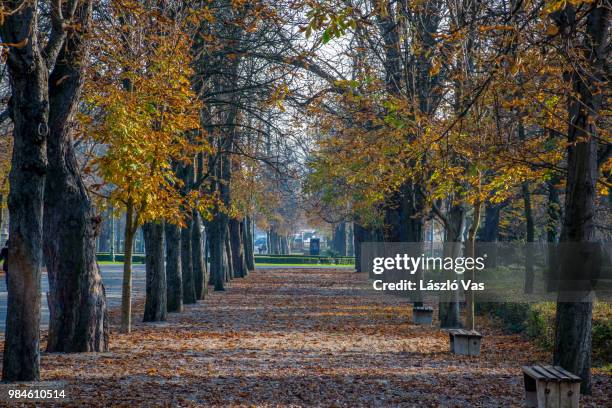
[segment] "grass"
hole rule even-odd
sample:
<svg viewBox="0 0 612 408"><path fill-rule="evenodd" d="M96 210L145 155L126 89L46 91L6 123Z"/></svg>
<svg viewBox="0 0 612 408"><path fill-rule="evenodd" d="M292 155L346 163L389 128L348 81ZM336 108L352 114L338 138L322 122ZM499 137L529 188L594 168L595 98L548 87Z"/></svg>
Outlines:
<svg viewBox="0 0 612 408"><path fill-rule="evenodd" d="M333 268L354 268L354 264L318 264L308 263L310 264L302 263L255 263L256 267L310 267Z"/></svg>
<svg viewBox="0 0 612 408"><path fill-rule="evenodd" d="M256 263L255 265L258 267L311 267L334 268L354 268L354 264L317 264L295 263L285 263L281 264L277 263ZM98 261L98 265L123 265L123 262L102 261ZM139 266L143 264L138 263Z"/></svg>

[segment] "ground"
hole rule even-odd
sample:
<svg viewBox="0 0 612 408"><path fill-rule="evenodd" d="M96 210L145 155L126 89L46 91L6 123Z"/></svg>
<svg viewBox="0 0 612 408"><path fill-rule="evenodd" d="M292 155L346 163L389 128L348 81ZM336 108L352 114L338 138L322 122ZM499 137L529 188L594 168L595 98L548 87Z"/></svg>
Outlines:
<svg viewBox="0 0 612 408"><path fill-rule="evenodd" d="M226 292L211 292L207 300L186 307L185 313L171 314L167 322L159 324L136 323L132 334L118 334L118 310L111 311L113 326L109 352L93 354L43 354L41 377L54 386L66 386L68 406L327 406L347 407L408 406L428 407L522 406L523 386L520 365L549 361L550 357L519 336L501 334L486 317L479 320L484 339L480 358L450 355L447 334L439 329L412 325L410 308L403 299L367 290L367 276L344 269L260 269L243 279L233 281ZM594 378L594 395L581 400L582 406L606 406L606 396L612 395L612 377L596 371ZM135 315L142 316L143 300L136 301Z"/></svg>

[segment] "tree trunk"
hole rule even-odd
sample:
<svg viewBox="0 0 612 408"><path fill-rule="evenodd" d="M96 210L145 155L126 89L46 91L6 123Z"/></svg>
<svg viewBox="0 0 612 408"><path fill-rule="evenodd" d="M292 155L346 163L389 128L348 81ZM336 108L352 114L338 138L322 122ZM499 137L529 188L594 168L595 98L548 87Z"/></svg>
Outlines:
<svg viewBox="0 0 612 408"><path fill-rule="evenodd" d="M182 276L181 253L181 235L180 228L174 224L166 223L165 227L166 249L166 268L167 290L167 312L181 312L183 309L183 289Z"/></svg>
<svg viewBox="0 0 612 408"><path fill-rule="evenodd" d="M143 225L143 235L145 244L146 282L146 295L143 322L165 321L167 317L167 298L166 275L164 256L164 224L161 222L148 222Z"/></svg>
<svg viewBox="0 0 612 408"><path fill-rule="evenodd" d="M445 225L446 233L444 248L445 252L444 256L456 258L461 256L461 250L463 239L463 233L465 226L465 208L463 204L459 203L451 206L447 216L449 225ZM439 319L441 328L457 328L461 326L460 319L459 291L443 292L440 299L439 306ZM449 271L447 278L452 280L456 278L455 272Z"/></svg>
<svg viewBox="0 0 612 408"><path fill-rule="evenodd" d="M479 232L478 241L483 242L487 242L489 243L498 241L500 215L501 205L497 204L486 203L485 206L485 210L484 223L482 227Z"/></svg>
<svg viewBox="0 0 612 408"><path fill-rule="evenodd" d="M205 298L208 278L207 275L207 269L204 257L204 246L201 217L197 210L193 210L192 238L192 259L195 290L196 300L201 300Z"/></svg>
<svg viewBox="0 0 612 408"><path fill-rule="evenodd" d="M49 113L47 71L46 64L40 52L36 31L38 6L36 1L23 3L15 0L2 3L5 10L12 10L21 5L20 12L5 15L0 28L3 43L18 43L25 39L24 47L8 47L6 61L12 93L9 103L10 114L13 124L13 150L8 204L9 212L9 223L8 300L3 365L3 381L37 381L40 376L39 360L40 356L39 332L41 296L40 297L43 229L43 210L44 188L47 161L46 156L46 140L48 133L48 117Z"/></svg>
<svg viewBox="0 0 612 408"><path fill-rule="evenodd" d="M599 174L598 163L598 155L597 126L603 99L609 55L609 9L605 3L595 2L587 6L586 32L579 50L582 55L576 58L580 59L581 72L572 72L572 81L575 98L569 104L569 113L567 173L565 204L565 216L560 242L590 243L596 241L595 231L596 185ZM554 353L554 363L582 377L581 389L582 393L590 393L591 387L592 291L579 294L583 297L581 302L563 300L563 293L559 293L556 316L556 331ZM569 36L568 41L572 41L576 35L576 22L574 6L569 4L555 16L560 32L564 36ZM561 268L569 267L569 264L562 264Z"/></svg>
<svg viewBox="0 0 612 408"><path fill-rule="evenodd" d="M227 261L226 276L226 282L228 282L235 277L235 271L233 263L233 258L231 245L230 238L229 228L229 224L227 225L224 243L224 248L226 256Z"/></svg>
<svg viewBox="0 0 612 408"><path fill-rule="evenodd" d="M229 234L231 247L232 257L232 264L234 268L234 276L238 278L242 278L246 276L245 269L244 248L242 240L242 232L240 226L242 221L235 219L231 219L229 225Z"/></svg>
<svg viewBox="0 0 612 408"><path fill-rule="evenodd" d="M524 292L528 294L533 293L534 277L533 254L533 244L535 236L535 229L531 203L531 195L528 182L522 182L522 190L524 205L524 209L526 225L526 234L525 269Z"/></svg>
<svg viewBox="0 0 612 408"><path fill-rule="evenodd" d="M252 221L250 217L245 217L244 221L243 230L243 238L245 250L245 257L247 269L246 272L255 270L254 247L253 237L252 232Z"/></svg>
<svg viewBox="0 0 612 408"><path fill-rule="evenodd" d="M347 223L347 256L355 256L354 241L354 235L353 224L351 224Z"/></svg>
<svg viewBox="0 0 612 408"><path fill-rule="evenodd" d="M556 185L559 181L559 177L556 175L547 181L548 196L546 229L547 231L547 243L556 243L558 238L558 229L559 221L561 216L560 211L561 207L559 195Z"/></svg>
<svg viewBox="0 0 612 408"><path fill-rule="evenodd" d="M222 224L221 218L225 215L217 213L214 220L210 223L210 232L208 236L210 252L210 262L211 274L215 291L225 291L225 277L226 273L225 269L227 264L224 262L225 242L225 233L226 229Z"/></svg>
<svg viewBox="0 0 612 408"><path fill-rule="evenodd" d="M208 296L208 287L211 283L210 260L210 251L208 233L208 226L204 230L202 237L203 247L203 259L204 263L205 271L203 286L203 296L206 297Z"/></svg>
<svg viewBox="0 0 612 408"><path fill-rule="evenodd" d="M246 216L239 224L239 234L240 242L242 250L242 258L241 256L242 264L242 276L243 278L248 276L249 272L247 261L248 243L248 238L245 232L246 226L246 222L245 224Z"/></svg>
<svg viewBox="0 0 612 408"><path fill-rule="evenodd" d="M353 231L355 258L355 266L356 272L362 272L361 263L361 256L362 252L361 245L363 242L367 242L370 239L369 234L367 229L357 222L354 222L353 227Z"/></svg>
<svg viewBox="0 0 612 408"><path fill-rule="evenodd" d="M126 207L126 220L125 227L123 276L122 293L121 316L121 333L130 333L131 329L131 301L132 279L132 258L133 244L136 228L134 209L133 205L130 201Z"/></svg>
<svg viewBox="0 0 612 408"><path fill-rule="evenodd" d="M115 222L114 209L111 204L110 209L110 242L110 246L109 250L110 254L110 259L113 263L115 260Z"/></svg>
<svg viewBox="0 0 612 408"><path fill-rule="evenodd" d="M49 80L50 115L47 154L49 163L45 187L44 228L44 252L49 282L49 295L50 316L47 352L75 352L104 351L108 349L108 325L106 297L96 259L96 241L100 229L101 219L95 212L82 179L73 146L72 123L82 86L82 62L85 55L80 32L74 31L68 34ZM91 0L80 7L78 20L86 22L91 14Z"/></svg>
<svg viewBox="0 0 612 408"><path fill-rule="evenodd" d="M192 219L186 219L186 227L181 228L181 265L183 289L183 304L193 304L197 301L196 296L193 270L192 239Z"/></svg>
<svg viewBox="0 0 612 408"><path fill-rule="evenodd" d="M334 225L333 234L333 248L334 252L336 252L338 256L346 256L347 250L347 230L345 222L341 222Z"/></svg>
<svg viewBox="0 0 612 408"><path fill-rule="evenodd" d="M474 218L468 234L468 246L467 257L476 258L476 235L480 222L482 207L482 203L479 201L475 203L474 212ZM468 330L475 330L475 294L473 290L468 290L466 296L466 314L467 312L466 326ZM473 283L475 280L475 273L473 268L472 270L468 272L469 278Z"/></svg>

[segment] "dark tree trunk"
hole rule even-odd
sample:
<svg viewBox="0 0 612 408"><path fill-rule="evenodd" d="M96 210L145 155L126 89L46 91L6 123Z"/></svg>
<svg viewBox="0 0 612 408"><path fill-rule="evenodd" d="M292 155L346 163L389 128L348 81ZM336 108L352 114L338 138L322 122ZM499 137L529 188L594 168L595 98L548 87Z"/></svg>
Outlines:
<svg viewBox="0 0 612 408"><path fill-rule="evenodd" d="M244 221L243 230L243 238L245 249L245 257L247 269L247 273L255 270L254 247L253 237L252 230L252 221L250 217L245 217Z"/></svg>
<svg viewBox="0 0 612 408"><path fill-rule="evenodd" d="M192 220L188 218L185 222L187 226L181 229L181 266L183 289L183 304L194 304L197 300L196 296L193 269L192 240Z"/></svg>
<svg viewBox="0 0 612 408"><path fill-rule="evenodd" d="M479 242L492 243L497 242L499 238L499 233L500 213L504 204L496 204L486 203L484 211L484 222L479 231L477 239ZM492 246L487 246L487 264L492 268L496 267L497 263L497 251L496 247L491 245Z"/></svg>
<svg viewBox="0 0 612 408"><path fill-rule="evenodd" d="M110 259L113 263L115 260L115 250L116 246L115 241L115 219L113 206L111 205L109 209L110 216L109 221L110 227L109 225L110 230L109 245L110 245L109 250Z"/></svg>
<svg viewBox="0 0 612 408"><path fill-rule="evenodd" d="M246 276L245 268L244 249L242 239L242 232L240 226L242 221L235 219L231 219L229 225L229 235L231 247L232 257L232 263L234 270L234 276L238 278L242 278Z"/></svg>
<svg viewBox="0 0 612 408"><path fill-rule="evenodd" d="M242 277L248 276L249 272L247 258L249 255L249 245L248 240L249 242L248 236L246 232L247 228L246 217L239 223L240 235L240 240L243 252L242 261Z"/></svg>
<svg viewBox="0 0 612 408"><path fill-rule="evenodd" d="M50 290L48 296L50 308L50 316L47 352L73 352L104 351L108 349L108 333L107 310L105 292L96 260L96 239L99 233L101 218L96 215L83 182L73 147L72 122L82 85L82 62L86 54L81 38L81 33L75 31L68 34L49 80L50 113L47 152L49 163L45 187L44 230L44 251ZM87 21L91 13L91 1L85 3L79 11L79 21Z"/></svg>
<svg viewBox="0 0 612 408"><path fill-rule="evenodd" d="M361 263L361 255L362 253L361 244L370 240L369 230L367 229L357 222L354 222L353 227L354 248L355 254L355 266L356 272L362 272Z"/></svg>
<svg viewBox="0 0 612 408"><path fill-rule="evenodd" d="M221 291L225 290L225 278L227 265L224 261L225 243L225 233L226 229L222 222L221 218L225 216L223 214L217 213L214 220L210 223L210 232L207 237L209 242L210 254L210 263L211 275L215 291Z"/></svg>
<svg viewBox="0 0 612 408"><path fill-rule="evenodd" d="M484 223L482 227L479 232L478 241L483 242L498 242L500 214L501 205L497 204L493 204L487 203L485 206L485 216Z"/></svg>
<svg viewBox="0 0 612 408"><path fill-rule="evenodd" d="M565 204L565 216L560 242L588 243L596 241L595 231L596 185L599 176L597 126L601 107L607 84L606 78L609 56L609 36L610 10L606 3L595 2L587 6L586 30L583 41L578 47L580 66L580 72L573 71L571 78L575 97L569 104L569 113L567 173ZM581 390L584 394L591 392L592 291L582 293L582 301L564 301L561 291L557 303L554 363L582 377ZM574 7L568 3L565 9L553 15L559 27L560 33L570 41L576 40L576 17ZM561 268L570 267L569 262L561 265Z"/></svg>
<svg viewBox="0 0 612 408"><path fill-rule="evenodd" d="M201 216L195 209L193 212L192 239L192 259L196 299L201 300L205 298L207 286L207 269L204 257L204 246Z"/></svg>
<svg viewBox="0 0 612 408"><path fill-rule="evenodd" d="M225 236L224 245L225 255L227 260L226 277L226 282L228 282L235 277L235 272L233 262L233 258L231 245L230 238L229 227L229 223L226 228L226 232Z"/></svg>
<svg viewBox="0 0 612 408"><path fill-rule="evenodd" d="M546 228L547 232L547 243L556 243L558 239L558 234L559 222L561 215L561 207L558 189L557 190L556 184L558 184L559 180L558 176L554 175L547 183L548 195L547 218Z"/></svg>
<svg viewBox="0 0 612 408"><path fill-rule="evenodd" d="M351 223L347 223L347 256L353 256L355 255L354 242L354 235L353 224Z"/></svg>
<svg viewBox="0 0 612 408"><path fill-rule="evenodd" d="M166 268L167 290L167 312L181 312L183 309L183 289L182 276L181 253L181 232L179 227L173 224L166 223L165 228L166 254Z"/></svg>
<svg viewBox="0 0 612 408"><path fill-rule="evenodd" d="M36 1L24 3L16 0L4 2L4 10L13 10L21 5L21 12L5 15L0 30L3 43L18 43L25 39L27 41L23 47L9 47L6 61L12 93L9 103L10 114L13 122L13 152L10 176L10 190L8 202L9 214L9 235L10 239L8 269L8 300L3 365L3 381L34 381L40 378L39 360L40 356L39 332L41 295L41 278L44 187L47 161L46 156L46 140L48 133L48 74L46 64L39 49L36 31L38 6Z"/></svg>
<svg viewBox="0 0 612 408"><path fill-rule="evenodd" d="M146 271L146 294L145 307L143 321L147 322L162 321L166 320L167 314L167 298L166 275L164 257L164 224L160 222L148 222L143 225L143 234L145 245L146 259L145 257Z"/></svg>
<svg viewBox="0 0 612 408"><path fill-rule="evenodd" d="M276 252L275 248L276 244L275 234L273 229L271 228L270 228L267 233L267 242L268 254L275 254Z"/></svg>
<svg viewBox="0 0 612 408"><path fill-rule="evenodd" d="M333 236L333 250L340 256L347 256L347 225L345 222L341 222L334 225Z"/></svg>

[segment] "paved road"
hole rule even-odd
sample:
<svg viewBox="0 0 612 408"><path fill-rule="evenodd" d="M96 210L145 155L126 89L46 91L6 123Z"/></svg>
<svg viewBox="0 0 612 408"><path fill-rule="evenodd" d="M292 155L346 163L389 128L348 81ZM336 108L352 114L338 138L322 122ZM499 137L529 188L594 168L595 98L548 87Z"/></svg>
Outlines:
<svg viewBox="0 0 612 408"><path fill-rule="evenodd" d="M107 297L109 307L116 307L120 305L121 301L122 269L123 265L101 265L102 276L106 291ZM138 294L144 294L145 288L145 269L143 264L137 264L133 266L133 293ZM7 307L7 295L6 282L3 276L0 280L0 332L4 332L5 328ZM48 282L46 274L43 274L42 283L42 305L41 309L42 317L42 327L47 329L48 325L49 313L46 298L46 293L48 290Z"/></svg>

